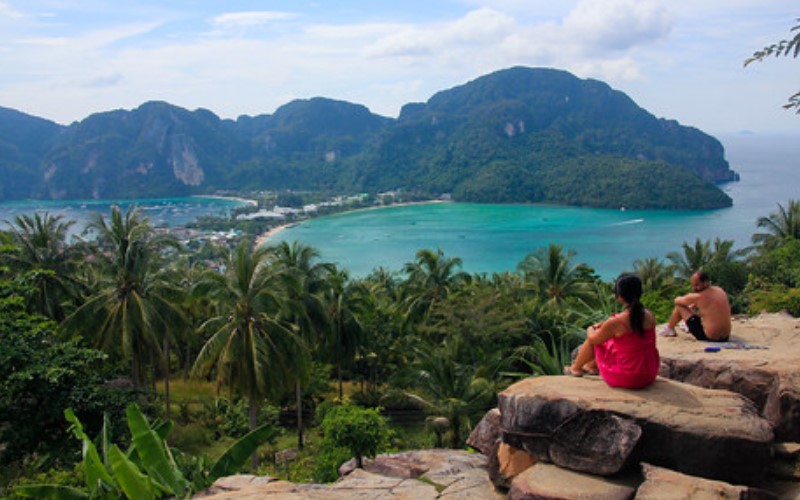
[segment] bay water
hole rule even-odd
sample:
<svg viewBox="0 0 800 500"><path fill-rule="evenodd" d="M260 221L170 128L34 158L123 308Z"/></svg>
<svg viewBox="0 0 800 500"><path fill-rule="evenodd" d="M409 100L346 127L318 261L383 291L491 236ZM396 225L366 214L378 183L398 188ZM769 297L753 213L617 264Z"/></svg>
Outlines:
<svg viewBox="0 0 800 500"><path fill-rule="evenodd" d="M297 240L319 249L323 261L333 262L356 277L364 276L380 266L396 272L413 260L418 249L441 249L447 257L461 257L464 271L472 273L512 272L525 255L554 242L575 253L574 261L589 264L602 278L611 279L623 271L632 269L634 260L650 257L664 258L668 252L681 251L681 243L720 238L734 241L737 248L748 246L758 218L776 211L778 202L785 206L790 199L800 199L800 138L799 134L778 136L742 135L721 137L730 166L740 174L742 180L722 186L734 202L733 207L716 210L613 210L541 205L494 205L455 203L442 203L400 206L358 211L313 219L286 229L267 240L267 244ZM80 232L95 212L108 214L113 203L125 208L137 205L155 226L180 226L204 214L223 215L242 203L236 200L200 197L131 200L16 201L0 203L0 221L10 221L18 214L47 211L76 221L72 232Z"/></svg>
<svg viewBox="0 0 800 500"><path fill-rule="evenodd" d="M800 199L800 185L797 180L800 169L800 135L769 136L737 135L721 138L731 167L740 174L741 180L722 187L733 200L733 207L716 210L617 210L538 205L497 205L446 203L399 206L353 212L314 219L286 229L269 239L266 244L297 240L319 249L324 261L334 262L350 271L352 277L364 276L379 266L395 271L401 270L404 263L413 261L418 249L442 249L446 257L460 257L463 262L463 270L472 273L512 272L525 255L554 242L575 253L574 261L589 264L603 279L611 279L624 271L632 269L634 260L650 257L664 258L668 252L680 251L683 241L693 244L696 238L734 240L736 249L749 245L759 217L775 212L779 203L785 206L790 199Z"/></svg>
<svg viewBox="0 0 800 500"><path fill-rule="evenodd" d="M7 228L6 222L13 222L14 217L19 215L48 212L53 215L62 215L65 221L75 221L70 234L80 233L97 212L108 217L112 205L117 205L124 211L133 206L140 209L143 216L148 218L154 227L179 227L204 215L228 215L233 208L244 204L245 202L227 198L194 196L170 198L114 200L29 200L0 202L0 219L3 229Z"/></svg>

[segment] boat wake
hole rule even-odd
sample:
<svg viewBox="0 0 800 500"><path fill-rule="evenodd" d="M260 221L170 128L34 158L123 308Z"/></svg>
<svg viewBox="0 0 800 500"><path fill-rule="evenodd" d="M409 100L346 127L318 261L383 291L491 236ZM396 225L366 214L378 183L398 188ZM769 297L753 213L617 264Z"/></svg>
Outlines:
<svg viewBox="0 0 800 500"><path fill-rule="evenodd" d="M633 219L625 221L610 224L610 226L620 226L627 225L636 224L644 222L644 218L640 218L636 219Z"/></svg>

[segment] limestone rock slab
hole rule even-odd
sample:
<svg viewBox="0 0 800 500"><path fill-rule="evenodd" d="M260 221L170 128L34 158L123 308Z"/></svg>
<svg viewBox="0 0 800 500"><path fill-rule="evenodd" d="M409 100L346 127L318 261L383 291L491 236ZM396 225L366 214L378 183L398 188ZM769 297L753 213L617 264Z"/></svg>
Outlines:
<svg viewBox="0 0 800 500"><path fill-rule="evenodd" d="M497 492L490 480L486 468L487 458L480 454L459 450L421 450L388 455L381 455L365 464L365 469L354 469L335 483L323 485L313 484L297 484L252 476L233 476L218 480L211 489L195 497L209 500L247 499L326 500L423 500L443 498L454 499L502 499L503 495Z"/></svg>
<svg viewBox="0 0 800 500"><path fill-rule="evenodd" d="M696 341L691 335L681 334L673 338L658 337L658 347L662 360L661 376L707 388L724 389L739 393L754 402L760 413L773 424L776 439L782 441L800 441L800 341L800 319L782 313L761 315L751 318L737 318L732 323L731 344L722 344L721 351L710 353L704 351L708 343Z"/></svg>
<svg viewBox="0 0 800 500"><path fill-rule="evenodd" d="M499 409L495 408L488 411L475 427L466 441L468 445L478 450L485 455L489 455L489 451L495 446L495 442L500 438L500 414Z"/></svg>
<svg viewBox="0 0 800 500"><path fill-rule="evenodd" d="M706 389L661 378L646 389L636 391L611 388L599 378L561 377L528 378L514 384L500 394L498 400L504 441L540 459L570 469L604 475L613 474L629 465L644 461L696 476L742 483L755 483L763 477L770 457L773 435L771 425L758 414L753 403L738 394L727 391Z"/></svg>
<svg viewBox="0 0 800 500"><path fill-rule="evenodd" d="M773 494L760 490L743 486L734 486L724 482L698 478L648 464L642 464L642 469L645 480L636 492L635 500L670 500L678 498L683 498L699 500L715 500L719 499L732 500L746 499L757 500L765 500L778 499Z"/></svg>
<svg viewBox="0 0 800 500"><path fill-rule="evenodd" d="M519 475L513 480L508 496L509 500L627 500L633 498L635 491L634 485L626 482L563 469L551 464L538 463Z"/></svg>
<svg viewBox="0 0 800 500"><path fill-rule="evenodd" d="M501 443L498 448L497 453L499 467L499 473L507 480L511 480L518 475L537 463L536 459L526 452L515 448L505 443Z"/></svg>

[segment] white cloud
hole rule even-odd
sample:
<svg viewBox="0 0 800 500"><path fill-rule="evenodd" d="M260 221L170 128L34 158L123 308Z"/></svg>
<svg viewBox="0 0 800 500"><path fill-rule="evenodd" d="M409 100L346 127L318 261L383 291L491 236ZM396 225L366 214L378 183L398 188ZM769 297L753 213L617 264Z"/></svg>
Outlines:
<svg viewBox="0 0 800 500"><path fill-rule="evenodd" d="M161 21L135 23L88 31L73 37L54 37L50 38L44 37L27 40L31 43L39 45L64 45L68 47L68 52L72 53L79 57L85 56L85 51L103 49L123 41L146 35L162 25Z"/></svg>
<svg viewBox="0 0 800 500"><path fill-rule="evenodd" d="M26 38L15 40L14 42L19 45L37 47L52 47L65 46L70 43L70 39L65 37L38 37L36 38Z"/></svg>
<svg viewBox="0 0 800 500"><path fill-rule="evenodd" d="M270 11L247 11L243 12L235 12L227 13L216 16L211 20L212 24L222 28L239 27L248 27L264 25L274 21L280 21L295 18L296 14L286 12Z"/></svg>
<svg viewBox="0 0 800 500"><path fill-rule="evenodd" d="M476 45L483 45L487 47L493 47L501 42L518 28L513 18L493 9L483 8L469 12L464 16L451 22L426 25L408 25L378 39L365 48L364 54L369 57L419 56L438 55L448 51L472 48Z"/></svg>
<svg viewBox="0 0 800 500"><path fill-rule="evenodd" d="M165 11L160 5L125 16L115 11L114 19L91 23L103 29L90 29L86 23L67 24L63 15L41 24L42 14L30 16L23 22L10 22L4 13L10 2L0 2L0 67L14 69L0 74L0 103L60 121L79 119L94 111L135 107L149 99L165 100L187 108L206 107L224 117L270 113L293 98L324 96L363 104L378 113L395 117L403 103L427 100L433 93L465 82L486 73L514 65L545 66L568 70L583 78L598 78L630 94L644 107L660 115L703 126L714 121L721 111L703 111L710 99L690 101L677 95L727 95L730 79L746 78L749 88L739 87L730 102L740 101L748 95L777 93L776 123L787 121L779 106L792 89L797 77L784 76L797 66L791 61L777 61L742 70L742 60L766 43L784 37L796 15L787 15L785 25L775 24L781 12L793 13L795 0L777 0L762 8L770 11L770 18L759 17L758 0L730 0L735 9L725 8L726 0L581 0L561 3L550 0L454 0L451 5L474 6L433 20L403 21L374 7L367 16L347 17L353 9L341 9L328 17L323 10L304 12L255 11L215 14L216 4L203 12ZM119 19L139 19L139 23L116 24ZM338 19L330 22L309 24L309 19ZM734 115L735 105L724 112Z"/></svg>
<svg viewBox="0 0 800 500"><path fill-rule="evenodd" d="M455 21L445 28L442 35L446 43L466 43L470 44L483 43L493 43L504 38L509 33L519 28L513 17L493 9L487 8L482 8L467 13L464 17Z"/></svg>
<svg viewBox="0 0 800 500"><path fill-rule="evenodd" d="M16 10L9 4L5 2L0 2L0 18L5 18L13 20L18 20L27 16L21 12Z"/></svg>
<svg viewBox="0 0 800 500"><path fill-rule="evenodd" d="M571 36L584 43L586 48L592 53L603 52L609 50L622 51L630 49L640 44L662 39L669 34L673 21L672 17L660 2L649 0L581 0L564 20L564 26Z"/></svg>
<svg viewBox="0 0 800 500"><path fill-rule="evenodd" d="M123 80L123 75L119 73L114 73L112 74L100 75L95 77L84 83L84 86L89 88L112 87L119 85Z"/></svg>

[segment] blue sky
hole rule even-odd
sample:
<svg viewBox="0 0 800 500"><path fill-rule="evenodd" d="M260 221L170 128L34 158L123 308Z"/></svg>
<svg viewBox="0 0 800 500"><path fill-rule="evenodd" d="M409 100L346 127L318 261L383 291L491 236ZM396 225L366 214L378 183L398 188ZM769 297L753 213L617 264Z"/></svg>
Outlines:
<svg viewBox="0 0 800 500"><path fill-rule="evenodd" d="M780 107L800 86L800 59L776 59L742 68L743 60L763 46L788 37L800 13L796 0L496 0L230 1L206 0L113 2L97 0L0 0L0 105L67 124L99 111L134 108L147 100L163 100L189 109L206 108L224 118L273 113L277 107L294 99L321 96L363 104L375 113L396 118L402 104L427 100L435 92L461 84L492 71L517 65L552 67L567 70L580 77L600 79L631 96L640 105L654 114L714 133L749 131L756 133L800 131L800 116Z"/></svg>

